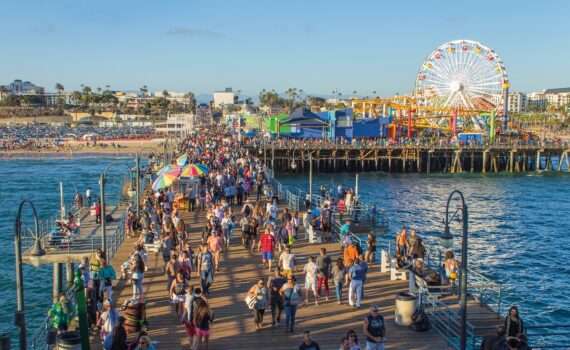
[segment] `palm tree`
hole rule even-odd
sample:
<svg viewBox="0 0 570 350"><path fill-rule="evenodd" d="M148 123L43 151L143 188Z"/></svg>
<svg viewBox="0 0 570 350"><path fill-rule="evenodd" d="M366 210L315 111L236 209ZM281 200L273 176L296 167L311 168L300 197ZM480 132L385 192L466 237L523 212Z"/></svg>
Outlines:
<svg viewBox="0 0 570 350"><path fill-rule="evenodd" d="M295 88L288 88L285 93L288 97L289 101L289 112L291 112L292 111L295 99L298 94L297 89Z"/></svg>
<svg viewBox="0 0 570 350"><path fill-rule="evenodd" d="M60 83L56 83L55 86L55 90L59 93L57 94L62 94L64 90L64 86Z"/></svg>
<svg viewBox="0 0 570 350"><path fill-rule="evenodd" d="M163 89L162 96L166 98L170 96L169 92L165 89L164 91Z"/></svg>

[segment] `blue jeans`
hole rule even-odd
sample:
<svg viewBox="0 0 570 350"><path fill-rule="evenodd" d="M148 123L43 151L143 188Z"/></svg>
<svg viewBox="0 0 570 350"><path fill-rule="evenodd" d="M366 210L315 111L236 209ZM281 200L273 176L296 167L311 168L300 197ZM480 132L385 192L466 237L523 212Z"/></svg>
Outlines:
<svg viewBox="0 0 570 350"><path fill-rule="evenodd" d="M209 271L201 271L200 275L201 277L201 285L202 291L206 294L210 293L209 292L210 282L209 284L209 279L211 272Z"/></svg>
<svg viewBox="0 0 570 350"><path fill-rule="evenodd" d="M342 294L343 282L341 281L340 280L337 284L335 281L335 289L336 293L337 301L342 301Z"/></svg>
<svg viewBox="0 0 570 350"><path fill-rule="evenodd" d="M295 321L295 317L297 309L297 305L286 305L284 309L285 309L286 321L286 326L287 330L293 332L294 330Z"/></svg>

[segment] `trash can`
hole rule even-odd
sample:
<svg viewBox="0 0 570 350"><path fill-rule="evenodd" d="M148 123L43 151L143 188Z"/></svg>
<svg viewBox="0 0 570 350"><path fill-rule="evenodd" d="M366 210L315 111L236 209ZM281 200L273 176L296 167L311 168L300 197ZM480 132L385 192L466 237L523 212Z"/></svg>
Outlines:
<svg viewBox="0 0 570 350"><path fill-rule="evenodd" d="M60 333L57 337L57 350L81 350L81 339L79 331L72 331Z"/></svg>
<svg viewBox="0 0 570 350"><path fill-rule="evenodd" d="M136 303L129 303L126 308L123 312L123 317L125 317L125 329L128 335L135 333L140 331L145 320L146 316L146 310L144 302L140 302Z"/></svg>
<svg viewBox="0 0 570 350"><path fill-rule="evenodd" d="M402 292L397 295L395 303L395 323L402 326L408 326L413 323L412 318L416 308L416 297L412 294L406 292Z"/></svg>

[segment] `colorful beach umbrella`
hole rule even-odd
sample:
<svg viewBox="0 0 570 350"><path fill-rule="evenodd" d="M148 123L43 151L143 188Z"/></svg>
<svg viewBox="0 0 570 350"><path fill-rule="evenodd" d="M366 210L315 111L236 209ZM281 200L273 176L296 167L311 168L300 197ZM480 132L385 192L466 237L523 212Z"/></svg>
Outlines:
<svg viewBox="0 0 570 350"><path fill-rule="evenodd" d="M155 191L171 186L178 178L178 176L175 172L168 172L158 177L154 182L151 188ZM178 175L180 172L178 169Z"/></svg>
<svg viewBox="0 0 570 350"><path fill-rule="evenodd" d="M157 172L157 176L160 176L169 171L172 170L173 166L174 165L168 164L170 165L167 165L163 167Z"/></svg>
<svg viewBox="0 0 570 350"><path fill-rule="evenodd" d="M179 166L183 167L183 166L187 165L188 161L188 155L186 154L184 154L177 158L176 162Z"/></svg>
<svg viewBox="0 0 570 350"><path fill-rule="evenodd" d="M183 177L195 177L204 175L208 174L208 168L203 164L198 163L196 164L192 164L188 165L183 168L182 169L180 176Z"/></svg>

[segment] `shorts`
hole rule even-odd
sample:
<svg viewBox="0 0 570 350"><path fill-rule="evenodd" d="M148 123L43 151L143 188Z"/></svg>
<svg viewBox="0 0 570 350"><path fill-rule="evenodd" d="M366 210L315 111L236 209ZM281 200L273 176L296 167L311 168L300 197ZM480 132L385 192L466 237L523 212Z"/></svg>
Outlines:
<svg viewBox="0 0 570 350"><path fill-rule="evenodd" d="M209 329L204 329L196 328L196 335L200 337L206 337L210 335L210 333Z"/></svg>
<svg viewBox="0 0 570 350"><path fill-rule="evenodd" d="M267 260L268 261L273 259L273 253L271 252L262 252L262 258L263 260Z"/></svg>
<svg viewBox="0 0 570 350"><path fill-rule="evenodd" d="M292 270L290 269L283 269L281 274L283 277L287 277L291 275L292 275Z"/></svg>
<svg viewBox="0 0 570 350"><path fill-rule="evenodd" d="M309 289L315 291L316 291L316 280L308 278L306 278L305 281L305 287L308 291Z"/></svg>
<svg viewBox="0 0 570 350"><path fill-rule="evenodd" d="M366 341L366 350L384 350L384 344L383 342L379 343L375 343L368 341Z"/></svg>
<svg viewBox="0 0 570 350"><path fill-rule="evenodd" d="M171 298L174 303L183 303L185 300L185 295L175 295L177 294L173 295L172 296Z"/></svg>
<svg viewBox="0 0 570 350"><path fill-rule="evenodd" d="M195 326L190 322L186 322L185 325L185 329L188 336L191 337L195 336L197 334L197 330Z"/></svg>

